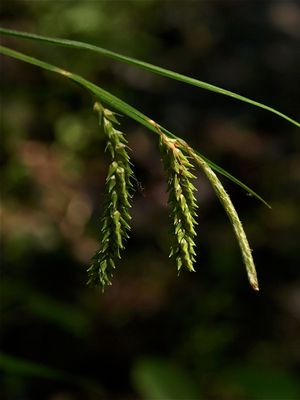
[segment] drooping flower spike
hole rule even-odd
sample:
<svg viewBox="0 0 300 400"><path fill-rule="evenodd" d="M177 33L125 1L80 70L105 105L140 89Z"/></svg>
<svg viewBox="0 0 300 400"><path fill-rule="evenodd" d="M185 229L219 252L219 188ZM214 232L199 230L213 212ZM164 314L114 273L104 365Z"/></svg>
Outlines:
<svg viewBox="0 0 300 400"><path fill-rule="evenodd" d="M188 158L178 146L176 139L172 139L160 132L160 149L164 167L167 178L167 188L169 195L168 203L171 210L170 216L171 220L172 240L170 256L174 258L176 262L178 271L180 271L182 267L190 271L194 271L195 254L195 244L194 240L196 235L195 225L197 224L196 220L197 214L196 210L198 208L194 194L196 189L192 182L195 177L191 172L193 166Z"/></svg>
<svg viewBox="0 0 300 400"><path fill-rule="evenodd" d="M111 160L105 184L105 191L104 210L102 218L100 236L100 248L94 256L88 269L89 283L104 287L111 284L110 279L117 260L121 258L121 251L125 246L125 242L128 237L128 232L130 228L129 223L131 219L129 212L131 206L132 188L131 180L133 176L128 150L127 141L123 133L115 128L113 124L118 124L116 114L105 108L98 101L94 107L95 111L99 113L99 124L102 126L107 139L106 151L110 152Z"/></svg>

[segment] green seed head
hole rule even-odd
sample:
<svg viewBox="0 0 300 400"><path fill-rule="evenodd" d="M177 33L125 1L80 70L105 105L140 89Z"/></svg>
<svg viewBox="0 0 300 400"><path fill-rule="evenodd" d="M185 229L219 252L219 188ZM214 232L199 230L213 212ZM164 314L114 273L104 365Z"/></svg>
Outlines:
<svg viewBox="0 0 300 400"><path fill-rule="evenodd" d="M124 244L129 235L128 234L130 227L128 223L131 218L129 214L132 184L131 181L133 174L130 164L130 159L127 150L127 142L123 133L116 129L113 124L118 124L115 113L103 108L100 103L95 103L94 110L98 112L100 124L103 128L107 138L107 143L106 148L109 152L112 160L107 174L105 190L105 202L100 235L100 249L94 256L88 269L89 283L102 286L102 288L110 284L110 278L115 267L116 260L120 258L120 250L124 249Z"/></svg>
<svg viewBox="0 0 300 400"><path fill-rule="evenodd" d="M194 196L195 188L191 181L195 177L190 171L192 165L186 156L177 145L176 139L170 139L160 132L160 149L165 171L167 175L169 198L169 205L171 209L171 217L173 241L171 248L170 256L174 257L176 261L178 272L183 267L190 271L194 271L193 265L195 260L194 239L196 235L195 227L196 207L197 209L196 200Z"/></svg>

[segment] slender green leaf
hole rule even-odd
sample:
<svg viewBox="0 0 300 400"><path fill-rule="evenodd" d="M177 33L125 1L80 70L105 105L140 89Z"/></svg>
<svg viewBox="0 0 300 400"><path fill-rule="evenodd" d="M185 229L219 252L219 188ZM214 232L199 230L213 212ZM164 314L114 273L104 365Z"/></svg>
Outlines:
<svg viewBox="0 0 300 400"><path fill-rule="evenodd" d="M106 57L129 64L154 73L204 89L234 98L237 100L251 104L255 106L266 110L277 115L282 118L299 127L300 127L300 123L290 117L275 109L264 104L233 92L208 83L164 68L130 57L126 56L120 54L97 46L82 42L72 40L53 38L35 34L2 28L0 28L0 33L4 35L13 36L25 39L30 39L45 42L56 45L97 52Z"/></svg>
<svg viewBox="0 0 300 400"><path fill-rule="evenodd" d="M83 377L75 376L66 372L62 371L37 363L28 360L15 357L4 353L0 353L0 369L6 373L13 375L18 375L26 377L34 377L65 382L73 384L75 386L83 388L88 391L93 392L99 394L99 395L103 393L102 389L98 385Z"/></svg>
<svg viewBox="0 0 300 400"><path fill-rule="evenodd" d="M0 45L0 53L37 66L42 68L59 74L75 82L86 89L87 89L102 101L124 114L143 125L154 133L159 134L158 129L170 137L180 140L179 138L169 131L156 123L145 115L125 102L98 86L76 74L70 72L37 59L11 49ZM243 183L219 166L208 159L198 152L201 157L209 164L211 168L228 178L265 204L267 206L271 208L269 204L264 199Z"/></svg>
<svg viewBox="0 0 300 400"><path fill-rule="evenodd" d="M90 329L90 322L88 316L85 311L68 303L58 300L39 292L30 286L18 281L5 278L1 280L1 300L0 311L2 307L10 306L11 302L19 301L26 314L27 311L41 319L46 321L64 330L70 334L80 337L88 334Z"/></svg>

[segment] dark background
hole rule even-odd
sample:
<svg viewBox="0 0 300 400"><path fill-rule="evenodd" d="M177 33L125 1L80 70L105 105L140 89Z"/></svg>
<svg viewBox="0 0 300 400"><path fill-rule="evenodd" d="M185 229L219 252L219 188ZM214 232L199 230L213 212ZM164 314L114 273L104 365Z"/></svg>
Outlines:
<svg viewBox="0 0 300 400"><path fill-rule="evenodd" d="M7 57L1 57L1 154L2 194L1 297L1 400L147 399L290 400L299 398L300 344L299 216L300 180L299 129L267 112L222 96L166 79L108 59L96 54L12 38L3 38L1 43L78 73L128 102L181 137L253 188L271 203L272 211L226 179L222 179L239 213L250 241L258 272L261 290L258 294L249 286L239 250L227 217L206 180L200 172L197 182L199 206L196 273L182 272L178 278L175 264L168 259L169 235L166 187L155 136L128 118L122 118L122 130L128 134L134 166L139 183L134 200L131 238L110 286L104 293L86 286L86 267L97 246L105 177L108 163L103 135L92 110L93 100L88 93L63 78ZM168 68L220 86L263 102L299 120L300 4L294 1L1 1L2 26L46 35L85 41Z"/></svg>

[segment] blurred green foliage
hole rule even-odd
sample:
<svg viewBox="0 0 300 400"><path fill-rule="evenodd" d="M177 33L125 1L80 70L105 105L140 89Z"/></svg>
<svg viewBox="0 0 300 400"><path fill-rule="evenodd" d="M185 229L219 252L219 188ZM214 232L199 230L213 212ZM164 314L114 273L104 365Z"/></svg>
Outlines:
<svg viewBox="0 0 300 400"><path fill-rule="evenodd" d="M157 359L145 359L143 360L139 360L134 367L133 372L133 381L138 391L145 399L155 399L159 400L166 399L202 399L197 392L197 386L189 376L185 372L185 371L163 360Z"/></svg>
<svg viewBox="0 0 300 400"><path fill-rule="evenodd" d="M254 188L272 203L272 213L228 182L224 181L240 214L252 245L261 287L259 295L249 288L235 240L223 212L203 176L198 177L197 184L200 209L197 251L197 273L177 275L175 266L167 258L169 241L166 187L157 146L151 135L128 119L122 118L122 129L128 134L136 174L140 182L134 199L132 236L112 286L103 294L86 286L86 267L98 244L97 240L107 165L103 137L92 109L93 100L78 87L46 72L8 58L1 58L1 195L2 199L1 242L1 359L0 398L6 400L156 399L293 400L299 398L300 346L299 267L300 137L297 129L271 115L225 98L176 83L91 54L9 38L3 44L69 69L106 88L169 128ZM178 71L263 101L296 118L299 113L299 44L300 8L296 1L278 2L186 1L12 1L1 3L1 25L9 28L86 41ZM102 391L98 394L78 382L86 379ZM52 371L59 371L72 379L61 379Z"/></svg>

